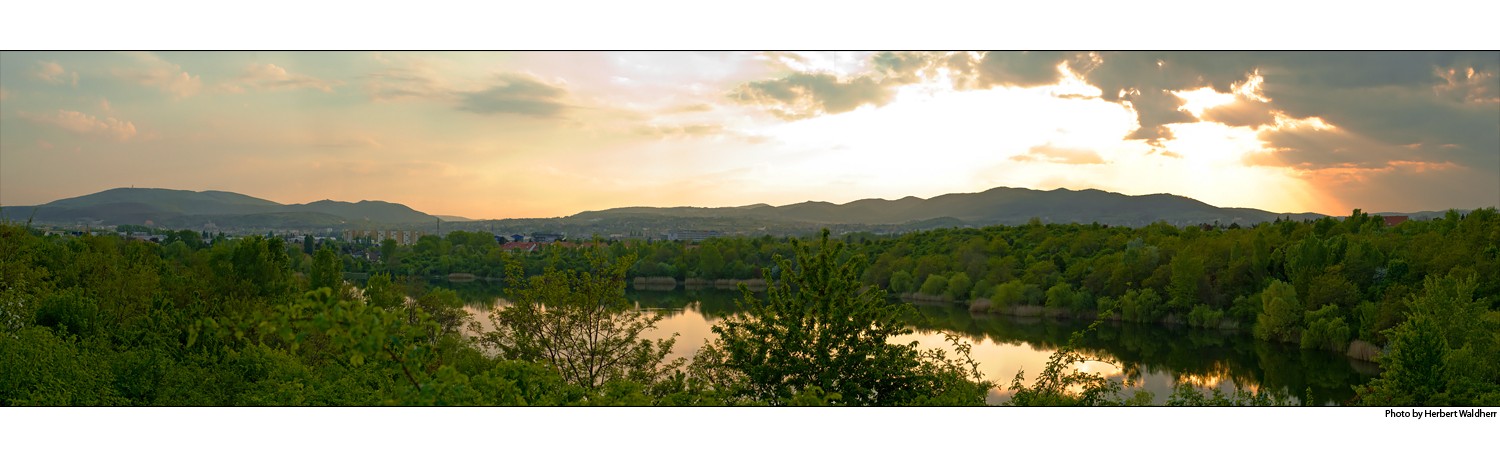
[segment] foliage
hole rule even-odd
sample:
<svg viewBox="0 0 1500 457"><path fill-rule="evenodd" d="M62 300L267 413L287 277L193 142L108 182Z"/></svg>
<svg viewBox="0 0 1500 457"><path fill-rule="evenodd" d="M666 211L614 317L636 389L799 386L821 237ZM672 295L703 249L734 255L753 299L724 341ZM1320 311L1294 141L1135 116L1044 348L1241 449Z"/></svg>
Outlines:
<svg viewBox="0 0 1500 457"><path fill-rule="evenodd" d="M1387 352L1378 359L1385 370L1362 391L1362 402L1372 405L1410 405L1443 406L1493 405L1500 401L1500 311L1491 310L1485 301L1473 298L1477 283L1475 276L1450 275L1424 279L1423 292L1408 299L1410 312L1406 321L1387 332L1390 342Z"/></svg>
<svg viewBox="0 0 1500 457"><path fill-rule="evenodd" d="M1292 404L1291 398L1284 396L1275 395L1266 391L1249 391L1237 388L1233 394L1227 394L1217 389L1199 389L1188 383L1177 383L1174 387L1173 391L1165 403L1166 406L1288 406ZM1204 390L1211 392L1205 396Z"/></svg>
<svg viewBox="0 0 1500 457"><path fill-rule="evenodd" d="M316 252L309 277L310 284L312 289L329 288L337 291L341 290L343 285L342 264L337 255L331 248L325 247Z"/></svg>
<svg viewBox="0 0 1500 457"><path fill-rule="evenodd" d="M549 270L542 275L525 279L520 264L509 264L507 277L512 278L511 304L496 311L491 318L495 330L484 334L480 341L487 347L498 351L506 359L542 363L555 369L565 381L592 391L612 381L627 380L645 384L657 382L685 362L681 360L666 361L676 337L652 341L641 336L663 317L634 309L624 296L624 272L630 261L611 264L601 255L593 254L591 271L567 271Z"/></svg>
<svg viewBox="0 0 1500 457"><path fill-rule="evenodd" d="M1263 339L1285 341L1296 341L1298 332L1303 320L1304 309L1297 298L1296 292L1292 285L1278 280L1273 280L1261 294L1263 307L1263 311L1259 314L1255 327L1256 336Z"/></svg>
<svg viewBox="0 0 1500 457"><path fill-rule="evenodd" d="M277 236L213 237L206 233L138 228L165 236L160 244L108 235L45 235L35 228L0 223L0 399L11 404L231 405L508 404L785 404L795 402L843 404L969 404L983 397L962 360L942 362L921 352L891 351L916 360L869 367L874 373L911 368L896 378L919 393L874 402L818 382L789 395L752 395L751 378L732 364L726 347L706 348L687 369L590 383L568 378L549 361L486 352L459 333L467 314L454 294L441 289L423 290L424 277L457 273L512 278L511 286L530 287L526 276L572 275L791 279L803 270L776 260L796 257L806 241L771 237L722 237L699 242L598 242L597 248L552 244L530 252L509 252L488 233L453 232L408 246L322 240L287 243ZM925 291L954 298L989 297L993 313L1046 304L1074 317L1253 328L1256 337L1337 352L1355 338L1381 351L1382 376L1359 391L1364 404L1500 405L1500 314L1493 310L1500 293L1500 270L1500 212L1482 209L1387 227L1360 211L1342 220L1280 221L1247 227L1181 229L1162 222L1141 228L1053 224L927 230L894 235L850 235L832 264L858 263L862 272L840 284L851 301L886 284L895 292ZM371 274L362 291L344 286L342 271ZM922 324L902 317L888 329ZM594 266L595 260L613 263L606 275ZM1180 350L1164 350L1160 357L1188 357ZM314 327L317 316L340 327ZM842 308L829 316L859 314ZM537 284L568 284L555 278ZM303 294L327 288L326 296Z"/></svg>
<svg viewBox="0 0 1500 457"><path fill-rule="evenodd" d="M949 281L945 276L936 274L927 276L920 289L921 294L935 296L941 296L949 290Z"/></svg>
<svg viewBox="0 0 1500 457"><path fill-rule="evenodd" d="M367 304L373 307L384 309L396 309L403 306L406 299L403 292L398 285L393 282L390 275L386 273L376 273L369 277L364 292L364 296Z"/></svg>
<svg viewBox="0 0 1500 457"><path fill-rule="evenodd" d="M1341 316L1339 308L1335 305L1330 304L1316 311L1307 311L1304 320L1307 324L1306 329L1301 335L1300 343L1303 349L1326 349L1334 351L1343 351L1347 346L1350 336L1350 328Z"/></svg>
<svg viewBox="0 0 1500 457"><path fill-rule="evenodd" d="M1086 330L1074 333L1070 338L1069 343L1049 356L1048 362L1031 385L1024 385L1024 370L1018 371L1010 386L1015 392L1008 404L1018 406L1089 406L1118 405L1124 402L1118 397L1123 388L1123 383L1111 380L1099 374L1077 369L1076 366L1085 362L1115 363L1110 360L1091 359L1077 350L1086 333L1095 331L1100 322L1097 321Z"/></svg>
<svg viewBox="0 0 1500 457"><path fill-rule="evenodd" d="M722 385L736 386L747 399L783 405L827 392L826 402L850 405L889 405L934 402L981 404L986 387L973 367L964 368L960 362L917 352L916 343L892 344L890 338L911 333L901 318L911 305L887 303L883 291L859 283L863 258L843 259L844 244L830 241L826 229L815 246L805 246L795 240L796 259L777 258L780 275L766 274L770 284L765 301L743 288L745 313L728 318L712 327L718 337L694 363Z"/></svg>

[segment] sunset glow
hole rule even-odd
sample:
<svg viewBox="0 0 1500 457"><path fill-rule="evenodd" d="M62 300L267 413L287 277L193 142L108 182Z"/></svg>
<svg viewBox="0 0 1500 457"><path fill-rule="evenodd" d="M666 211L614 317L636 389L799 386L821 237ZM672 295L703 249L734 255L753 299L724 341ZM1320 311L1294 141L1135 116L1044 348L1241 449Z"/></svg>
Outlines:
<svg viewBox="0 0 1500 457"><path fill-rule="evenodd" d="M552 217L619 206L731 206L937 195L998 187L1097 189L1134 195L1170 192L1225 207L1251 207L1280 212L1418 211L1500 205L1500 106L1495 53L1361 54L1326 60L1301 53L643 53L297 53L76 53L6 52L0 55L0 205L31 205L123 186L232 191L283 202L384 200L403 203L423 212L481 218ZM1386 68L1427 67L1419 76Z"/></svg>

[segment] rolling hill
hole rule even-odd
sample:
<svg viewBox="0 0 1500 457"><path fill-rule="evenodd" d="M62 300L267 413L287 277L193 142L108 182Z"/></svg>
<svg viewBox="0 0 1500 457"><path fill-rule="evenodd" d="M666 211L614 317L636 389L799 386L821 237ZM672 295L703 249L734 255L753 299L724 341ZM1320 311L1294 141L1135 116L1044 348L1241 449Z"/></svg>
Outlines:
<svg viewBox="0 0 1500 457"><path fill-rule="evenodd" d="M759 205L725 208L679 207L675 208L630 207L580 213L572 217L582 219L602 219L626 215L648 215L678 217L718 217L829 224L899 225L946 218L954 219L970 225L1021 224L1033 218L1055 223L1098 223L1124 225L1143 225L1158 221L1180 224L1194 223L1251 224L1286 217L1298 219L1323 217L1314 213L1284 214L1246 208L1219 208L1190 198L1167 194L1132 196L1092 189L1075 191L1064 189L1045 191L1017 188L999 187L981 192L945 194L928 199L909 197L896 200L864 199L842 204L812 201L782 206Z"/></svg>
<svg viewBox="0 0 1500 457"><path fill-rule="evenodd" d="M1133 196L1097 190L1039 190L999 187L980 192L945 194L930 198L864 199L841 204L814 201L778 206L758 204L735 207L627 207L585 212L560 218L474 221L462 217L429 215L401 204L379 201L344 202L324 200L303 204L284 204L231 192L120 188L34 206L0 208L0 218L44 223L105 225L148 224L178 228L209 226L244 229L367 228L428 228L442 218L444 229L522 232L529 230L558 231L574 234L657 233L688 229L719 231L723 233L804 233L824 226L847 230L908 231L944 227L1024 224L1034 218L1047 223L1095 223L1140 227L1160 220L1176 225L1209 223L1249 225L1281 218L1308 219L1324 217L1315 213L1276 213L1250 208L1219 208L1191 198L1167 194ZM1431 217L1441 216L1441 212L1389 213Z"/></svg>
<svg viewBox="0 0 1500 457"><path fill-rule="evenodd" d="M64 199L37 206L5 207L0 215L6 219L69 224L80 223L102 225L149 224L173 227L193 227L211 224L222 227L290 228L384 225L402 226L432 223L436 218L403 205L379 201L341 202L325 200L304 204L284 204L231 192L158 189L117 188L83 196Z"/></svg>

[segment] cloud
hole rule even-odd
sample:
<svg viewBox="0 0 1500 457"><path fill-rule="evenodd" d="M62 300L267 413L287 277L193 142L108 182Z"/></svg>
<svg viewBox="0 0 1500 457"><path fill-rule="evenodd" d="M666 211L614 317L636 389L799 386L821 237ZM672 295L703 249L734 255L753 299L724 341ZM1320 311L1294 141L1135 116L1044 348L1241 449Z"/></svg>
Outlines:
<svg viewBox="0 0 1500 457"><path fill-rule="evenodd" d="M1057 82L1063 77L1058 66L1068 61L1081 59L1080 54L1054 51L991 51L984 54L975 67L980 87L1004 86L1031 87L1047 85Z"/></svg>
<svg viewBox="0 0 1500 457"><path fill-rule="evenodd" d="M715 124L686 124L682 125L642 125L631 130L639 135L664 138L669 137L677 137L708 136L721 134L726 132L724 126Z"/></svg>
<svg viewBox="0 0 1500 457"><path fill-rule="evenodd" d="M694 104L690 104L674 107L663 111L668 114L707 112L715 110L713 106L707 103L696 103Z"/></svg>
<svg viewBox="0 0 1500 457"><path fill-rule="evenodd" d="M424 58L400 55L394 57L376 53L374 59L387 67L365 76L363 87L370 99L376 101L424 100L454 103L457 110L480 114L511 114L545 118L557 117L575 107L568 103L569 91L563 87L542 81L531 75L511 72L499 73L485 81L454 81L447 77L442 62Z"/></svg>
<svg viewBox="0 0 1500 457"><path fill-rule="evenodd" d="M860 74L843 76L826 71L794 71L784 77L743 83L730 92L729 98L742 104L761 106L782 119L795 120L850 111L865 105L882 106L890 102L897 87L943 76L950 79L955 89L966 90L998 86L1019 87L1033 87L1057 83L1065 77L1059 65L1067 64L1088 69L1097 62L1097 55L1090 53L1041 52L991 52L982 54L963 52L879 52L868 57L869 71ZM801 56L776 54L761 57L780 64L779 69L805 69Z"/></svg>
<svg viewBox="0 0 1500 457"><path fill-rule="evenodd" d="M332 92L334 86L343 85L343 81L331 81L305 75L294 74L279 66L272 64L252 64L246 68L238 78L220 85L223 90L238 93L243 92L248 89L272 91L283 90L310 89L321 91L326 93Z"/></svg>
<svg viewBox="0 0 1500 457"><path fill-rule="evenodd" d="M181 66L171 63L152 53L146 52L129 52L125 53L135 59L136 66L128 68L115 68L112 72L116 77L144 86L153 87L178 99L189 97L198 93L203 85L200 77L182 70Z"/></svg>
<svg viewBox="0 0 1500 457"><path fill-rule="evenodd" d="M51 84L62 84L69 83L76 88L79 80L77 72L68 72L57 61L42 61L37 64L32 74L33 77Z"/></svg>
<svg viewBox="0 0 1500 457"><path fill-rule="evenodd" d="M7 90L2 87L0 87L0 101L3 101L9 98L11 93Z"/></svg>
<svg viewBox="0 0 1500 457"><path fill-rule="evenodd" d="M1368 211L1419 211L1455 208L1470 209L1500 205L1500 195L1495 191L1500 188L1500 175L1447 162L1393 161L1381 166L1330 168L1302 172L1302 177L1346 208L1362 208Z"/></svg>
<svg viewBox="0 0 1500 457"><path fill-rule="evenodd" d="M367 95L374 101L389 101L413 98L423 99L432 98L446 98L451 96L451 92L445 86L429 69L419 68L391 68L374 73L368 76L364 88Z"/></svg>
<svg viewBox="0 0 1500 457"><path fill-rule="evenodd" d="M1100 63L1083 74L1084 79L1102 89L1105 100L1128 102L1138 113L1140 127L1130 138L1154 140L1170 138L1164 124L1193 121L1167 93L1209 87L1220 93L1238 93L1253 80L1260 97L1237 96L1236 102L1205 111L1203 119L1242 127L1275 123L1276 111L1291 119L1317 118L1346 132L1340 135L1344 139L1366 141L1371 145L1417 145L1419 154L1436 154L1438 160L1450 160L1471 165L1489 164L1500 145L1500 136L1493 134L1500 122L1500 81L1494 77L1500 66L1492 53L1418 52L1187 52L1163 53L1121 52L1100 54ZM1268 135L1273 148L1305 148L1310 146L1295 135ZM1328 134L1323 134L1324 149L1353 148L1360 144L1332 144ZM1279 145L1274 143L1285 140L1296 144Z"/></svg>
<svg viewBox="0 0 1500 457"><path fill-rule="evenodd" d="M1494 69L1477 69L1471 66L1463 69L1454 67L1446 68L1439 67L1434 69L1435 75L1444 81L1435 85L1434 89L1439 96L1454 101L1469 103L1490 104L1500 103L1500 78L1497 77Z"/></svg>
<svg viewBox="0 0 1500 457"><path fill-rule="evenodd" d="M1500 163L1495 160L1500 147L1500 105L1485 95L1498 83L1494 76L1500 64L1492 59L1467 60L1465 54L1423 53L1402 61L1371 57L1348 63L1348 70L1392 74L1351 76L1309 63L1306 76L1291 83L1279 84L1268 74L1265 90L1276 108L1293 118L1316 117L1349 133L1348 137L1381 145L1401 146L1414 156L1436 161L1448 161L1500 173ZM1461 73L1467 76L1458 85L1445 78L1449 72ZM1478 77L1469 80L1470 70ZM1490 81L1479 80L1486 74Z"/></svg>
<svg viewBox="0 0 1500 457"><path fill-rule="evenodd" d="M785 77L742 84L729 94L729 98L740 103L765 107L773 114L785 120L803 119L823 114L835 114L851 111L863 105L881 106L889 102L893 95L892 89L882 82L868 75L842 79L834 75L826 73L795 73Z"/></svg>
<svg viewBox="0 0 1500 457"><path fill-rule="evenodd" d="M513 114L540 117L555 117L571 107L564 101L568 93L565 89L539 81L530 76L518 73L504 73L497 76L497 82L487 88L475 91L459 93L459 110L482 114Z"/></svg>
<svg viewBox="0 0 1500 457"><path fill-rule="evenodd" d="M918 82L922 76L930 75L938 59L938 54L922 52L880 52L871 57L872 65L876 71L882 74L887 81L904 84L908 84Z"/></svg>
<svg viewBox="0 0 1500 457"><path fill-rule="evenodd" d="M1242 127L1252 127L1271 124L1276 120L1275 111L1270 103L1258 100L1239 98L1232 102L1205 110L1200 118L1205 121L1222 123L1229 126Z"/></svg>
<svg viewBox="0 0 1500 457"><path fill-rule="evenodd" d="M116 119L112 117L100 118L76 111L58 110L57 112L45 114L20 113L21 117L40 124L49 125L76 133L104 137L123 142L129 140L137 135L137 130L133 123Z"/></svg>
<svg viewBox="0 0 1500 457"><path fill-rule="evenodd" d="M1069 164L1101 164L1105 162L1095 150L1061 147L1049 143L1032 147L1024 155L1013 156L1011 160L1022 161L1040 161Z"/></svg>

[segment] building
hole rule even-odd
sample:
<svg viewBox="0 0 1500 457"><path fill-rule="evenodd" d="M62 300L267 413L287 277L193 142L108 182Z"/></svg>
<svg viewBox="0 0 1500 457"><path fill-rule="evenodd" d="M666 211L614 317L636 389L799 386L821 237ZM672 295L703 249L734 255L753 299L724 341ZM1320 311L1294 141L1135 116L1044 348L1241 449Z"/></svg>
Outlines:
<svg viewBox="0 0 1500 457"><path fill-rule="evenodd" d="M400 245L411 245L416 243L422 237L426 235L425 231L415 230L344 230L344 238L351 241L361 239L365 239L377 244L382 242L387 239L391 239L395 241Z"/></svg>
<svg viewBox="0 0 1500 457"><path fill-rule="evenodd" d="M521 252L528 253L535 252L540 247L542 243L532 242L510 242L502 245L500 248L512 252Z"/></svg>
<svg viewBox="0 0 1500 457"><path fill-rule="evenodd" d="M1397 225L1408 220L1410 218L1406 216L1386 215L1388 216L1382 216L1385 226L1389 227Z"/></svg>
<svg viewBox="0 0 1500 457"><path fill-rule="evenodd" d="M695 243L701 242L707 239L723 236L721 232L716 230L677 230L668 233L668 240L676 241L677 240Z"/></svg>
<svg viewBox="0 0 1500 457"><path fill-rule="evenodd" d="M566 234L556 233L533 232L531 235L531 240L535 242L544 243L559 241L566 239Z"/></svg>

